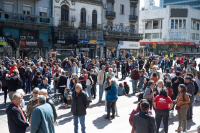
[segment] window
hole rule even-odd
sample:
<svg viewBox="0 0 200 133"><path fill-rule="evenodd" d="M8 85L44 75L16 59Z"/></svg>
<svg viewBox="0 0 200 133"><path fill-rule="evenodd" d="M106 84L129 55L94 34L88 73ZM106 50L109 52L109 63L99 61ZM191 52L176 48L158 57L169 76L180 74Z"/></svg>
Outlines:
<svg viewBox="0 0 200 133"><path fill-rule="evenodd" d="M152 38L156 39L159 38L159 33L153 33Z"/></svg>
<svg viewBox="0 0 200 133"><path fill-rule="evenodd" d="M47 17L47 8L40 7L39 10L39 12L40 16L45 17Z"/></svg>
<svg viewBox="0 0 200 133"><path fill-rule="evenodd" d="M159 21L153 21L153 29L159 29Z"/></svg>
<svg viewBox="0 0 200 133"><path fill-rule="evenodd" d="M134 7L130 7L130 15L135 15L135 8Z"/></svg>
<svg viewBox="0 0 200 133"><path fill-rule="evenodd" d="M174 19L172 19L171 22L171 29L174 29Z"/></svg>
<svg viewBox="0 0 200 133"><path fill-rule="evenodd" d="M194 40L195 40L195 33L191 33L191 39Z"/></svg>
<svg viewBox="0 0 200 133"><path fill-rule="evenodd" d="M192 29L195 30L196 30L196 21L194 19L192 22Z"/></svg>
<svg viewBox="0 0 200 133"><path fill-rule="evenodd" d="M178 32L175 32L174 35L174 39L177 39L178 35Z"/></svg>
<svg viewBox="0 0 200 133"><path fill-rule="evenodd" d="M176 18L175 23L175 29L178 29L178 20Z"/></svg>
<svg viewBox="0 0 200 133"><path fill-rule="evenodd" d="M25 14L30 15L31 13L31 6L29 5L23 5L23 14Z"/></svg>
<svg viewBox="0 0 200 133"><path fill-rule="evenodd" d="M152 21L146 21L145 24L145 29L152 29Z"/></svg>
<svg viewBox="0 0 200 133"><path fill-rule="evenodd" d="M97 11L95 10L93 10L92 15L92 29L97 29Z"/></svg>
<svg viewBox="0 0 200 133"><path fill-rule="evenodd" d="M14 3L6 2L4 2L4 11L7 12L13 12Z"/></svg>
<svg viewBox="0 0 200 133"><path fill-rule="evenodd" d="M151 39L151 33L145 33L145 39Z"/></svg>
<svg viewBox="0 0 200 133"><path fill-rule="evenodd" d="M172 31L170 34L170 39L173 39L174 37L174 33Z"/></svg>
<svg viewBox="0 0 200 133"><path fill-rule="evenodd" d="M113 11L113 3L109 2L108 1L107 6L108 4L107 11Z"/></svg>
<svg viewBox="0 0 200 133"><path fill-rule="evenodd" d="M120 14L124 14L124 5L120 5Z"/></svg>
<svg viewBox="0 0 200 133"><path fill-rule="evenodd" d="M183 19L183 29L186 29L186 21L187 20Z"/></svg>
<svg viewBox="0 0 200 133"><path fill-rule="evenodd" d="M135 33L135 25L130 25L130 31L131 33Z"/></svg>
<svg viewBox="0 0 200 133"><path fill-rule="evenodd" d="M69 21L69 7L65 5L62 5L61 8L61 20L65 21Z"/></svg>
<svg viewBox="0 0 200 133"><path fill-rule="evenodd" d="M199 40L199 34L196 34L196 40Z"/></svg>
<svg viewBox="0 0 200 133"><path fill-rule="evenodd" d="M197 25L197 30L199 30L199 24L200 22L198 20Z"/></svg>
<svg viewBox="0 0 200 133"><path fill-rule="evenodd" d="M34 30L23 29L20 29L19 32L19 36L26 36L27 40L28 38L31 39L38 39L39 37L39 31L34 31L36 30L32 31Z"/></svg>
<svg viewBox="0 0 200 133"><path fill-rule="evenodd" d="M86 23L86 9L82 8L81 11L81 21L82 23Z"/></svg>
<svg viewBox="0 0 200 133"><path fill-rule="evenodd" d="M185 39L185 32L183 32L182 35L182 39Z"/></svg>
<svg viewBox="0 0 200 133"><path fill-rule="evenodd" d="M178 39L181 39L181 32L179 32L178 35Z"/></svg>
<svg viewBox="0 0 200 133"><path fill-rule="evenodd" d="M179 29L182 29L182 19L179 19Z"/></svg>

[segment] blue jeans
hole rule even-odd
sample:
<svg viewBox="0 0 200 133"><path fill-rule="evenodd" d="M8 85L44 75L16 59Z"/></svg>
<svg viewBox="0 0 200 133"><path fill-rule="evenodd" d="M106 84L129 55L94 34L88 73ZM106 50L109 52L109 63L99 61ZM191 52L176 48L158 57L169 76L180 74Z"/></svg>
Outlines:
<svg viewBox="0 0 200 133"><path fill-rule="evenodd" d="M146 69L146 71L148 74L149 76L149 69Z"/></svg>
<svg viewBox="0 0 200 133"><path fill-rule="evenodd" d="M29 92L31 92L31 81L26 81L26 93Z"/></svg>
<svg viewBox="0 0 200 133"><path fill-rule="evenodd" d="M85 128L86 130L85 123L85 116L79 116L73 115L74 125L74 133L78 133L78 122L79 124L78 118L80 121L82 133L86 133Z"/></svg>
<svg viewBox="0 0 200 133"><path fill-rule="evenodd" d="M137 86L138 80L136 80L132 79L132 86L133 92L137 91Z"/></svg>
<svg viewBox="0 0 200 133"><path fill-rule="evenodd" d="M99 101L102 101L103 92L103 84L101 85L100 83L99 86Z"/></svg>
<svg viewBox="0 0 200 133"><path fill-rule="evenodd" d="M91 91L92 86L87 85L87 88L88 98L89 96L88 100L92 100Z"/></svg>

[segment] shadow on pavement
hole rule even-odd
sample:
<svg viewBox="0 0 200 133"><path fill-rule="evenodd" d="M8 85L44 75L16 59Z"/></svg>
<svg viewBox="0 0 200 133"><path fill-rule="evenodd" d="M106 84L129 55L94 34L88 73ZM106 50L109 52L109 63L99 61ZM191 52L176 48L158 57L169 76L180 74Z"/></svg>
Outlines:
<svg viewBox="0 0 200 133"><path fill-rule="evenodd" d="M57 117L57 120L65 117L73 116L71 112L69 112L69 113L61 115Z"/></svg>
<svg viewBox="0 0 200 133"><path fill-rule="evenodd" d="M99 129L103 129L107 126L113 122L110 120L104 119L106 118L103 118L107 116L105 115L102 116L97 118L98 119L93 120L93 122L94 126L98 128Z"/></svg>
<svg viewBox="0 0 200 133"><path fill-rule="evenodd" d="M88 107L91 108L96 107L105 106L105 103L94 103L96 104L92 104Z"/></svg>
<svg viewBox="0 0 200 133"><path fill-rule="evenodd" d="M63 125L69 122L73 119L73 116L66 118L62 120L58 121L59 125Z"/></svg>

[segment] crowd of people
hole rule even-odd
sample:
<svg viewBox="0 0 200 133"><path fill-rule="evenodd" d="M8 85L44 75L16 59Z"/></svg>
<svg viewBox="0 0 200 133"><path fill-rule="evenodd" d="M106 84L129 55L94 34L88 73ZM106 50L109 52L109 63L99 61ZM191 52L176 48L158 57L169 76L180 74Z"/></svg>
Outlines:
<svg viewBox="0 0 200 133"><path fill-rule="evenodd" d="M163 118L164 129L165 133L168 133L168 119L172 118L175 109L178 113L179 125L176 131L187 131L187 121L192 120L194 102L199 100L200 76L200 71L196 70L197 64L194 58L190 59L186 57L169 58L152 56L148 57L129 57L121 61L102 58L92 59L82 56L72 57L65 58L62 62L60 59L54 60L51 58L45 60L41 57L32 59L24 58L25 59L3 56L0 60L0 86L4 92L4 104L7 104L7 94L11 102L6 110L8 118L8 124L10 133L14 133L17 131L24 133L31 124L31 132L48 132L55 133L54 122L56 125L57 114L55 106L55 98L60 100L61 105L66 108L70 108L73 115L74 125L74 132L78 133L78 124L80 120L82 133L86 132L85 120L86 110L96 97L98 95L98 104L105 104L105 110L107 113L105 119L111 120L119 117L117 105L117 101L120 96L128 95L132 92L134 96L138 96L138 104L137 108L133 110L130 116L129 121L132 128L132 133L158 133ZM26 95L32 95L26 107L23 98ZM129 84L124 80L129 76L132 80L132 90L131 92ZM121 76L121 83L117 83ZM165 73L162 79L161 73ZM151 114L155 111L155 117ZM105 93L105 100L102 99ZM99 93L97 94L97 88Z"/></svg>

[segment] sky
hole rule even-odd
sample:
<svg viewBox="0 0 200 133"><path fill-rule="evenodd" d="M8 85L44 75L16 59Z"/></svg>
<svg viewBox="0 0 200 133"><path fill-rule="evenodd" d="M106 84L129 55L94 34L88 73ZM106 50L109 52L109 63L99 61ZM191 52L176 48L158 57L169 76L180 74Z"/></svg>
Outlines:
<svg viewBox="0 0 200 133"><path fill-rule="evenodd" d="M143 8L144 6L144 1L146 0L140 0L140 10L142 6ZM155 6L159 6L160 1L159 3L160 0L154 0L155 2Z"/></svg>

